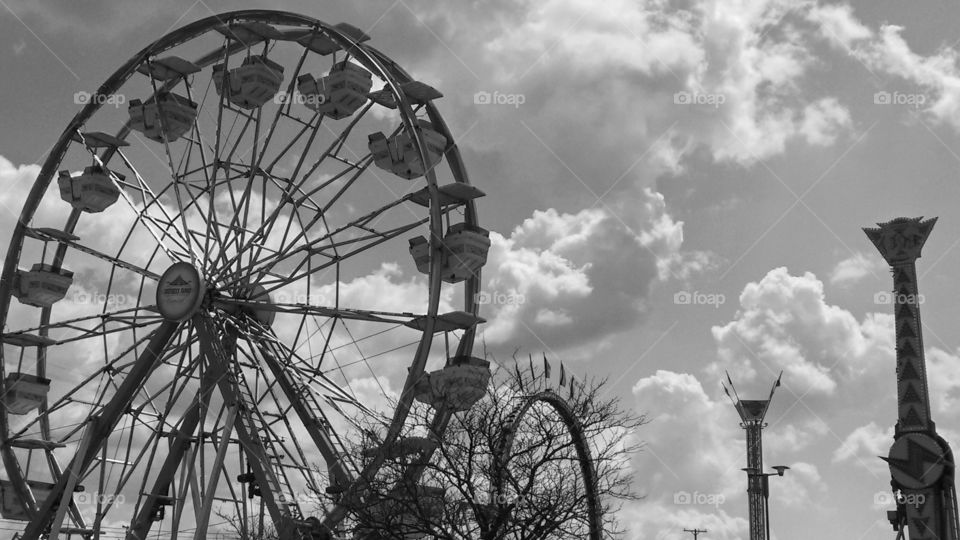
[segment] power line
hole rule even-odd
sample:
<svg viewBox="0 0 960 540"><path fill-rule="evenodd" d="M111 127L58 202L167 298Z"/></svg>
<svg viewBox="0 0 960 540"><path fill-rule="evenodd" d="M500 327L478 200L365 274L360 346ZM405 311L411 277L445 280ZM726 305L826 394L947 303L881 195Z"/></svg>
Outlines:
<svg viewBox="0 0 960 540"><path fill-rule="evenodd" d="M694 540L697 540L699 534L708 532L707 530L703 530L694 528L696 529L684 529L683 528L684 532L689 532L693 534L694 538Z"/></svg>

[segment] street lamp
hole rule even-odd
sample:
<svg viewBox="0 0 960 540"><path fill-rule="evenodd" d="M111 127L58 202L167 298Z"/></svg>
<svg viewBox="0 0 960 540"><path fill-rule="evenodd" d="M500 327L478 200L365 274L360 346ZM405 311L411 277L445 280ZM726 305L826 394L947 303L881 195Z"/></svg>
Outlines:
<svg viewBox="0 0 960 540"><path fill-rule="evenodd" d="M753 478L761 478L761 488L764 499L764 503L765 535L767 540L770 540L769 503L768 505L769 493L769 476L784 476L785 471L791 467L781 465L771 467L776 471L771 473L762 473L756 468L750 467L740 469L747 473L748 477L748 486L752 483L749 481Z"/></svg>

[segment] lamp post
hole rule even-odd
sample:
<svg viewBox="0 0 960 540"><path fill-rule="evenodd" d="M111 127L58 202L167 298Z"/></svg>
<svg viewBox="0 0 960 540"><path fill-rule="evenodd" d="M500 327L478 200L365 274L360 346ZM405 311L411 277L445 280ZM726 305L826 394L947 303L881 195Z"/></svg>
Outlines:
<svg viewBox="0 0 960 540"><path fill-rule="evenodd" d="M761 492L764 499L764 506L765 538L770 540L769 503L768 505L769 495L769 476L784 476L785 471L790 468L787 466L780 465L771 467L776 471L771 473L761 473L758 469L749 467L740 469L747 473L748 477L748 486L752 486L753 482L750 481L754 478L760 478Z"/></svg>

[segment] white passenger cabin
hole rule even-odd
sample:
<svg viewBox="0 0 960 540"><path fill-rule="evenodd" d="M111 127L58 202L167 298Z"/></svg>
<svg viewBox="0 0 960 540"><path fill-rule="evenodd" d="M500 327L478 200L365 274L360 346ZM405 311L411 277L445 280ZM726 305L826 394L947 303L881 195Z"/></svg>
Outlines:
<svg viewBox="0 0 960 540"><path fill-rule="evenodd" d="M443 261L441 267L441 279L450 283L457 283L478 275L487 260L490 245L489 232L482 228L461 223L450 226L443 240ZM429 243L422 235L409 240L409 251L419 272L428 274L430 270L430 252Z"/></svg>
<svg viewBox="0 0 960 540"><path fill-rule="evenodd" d="M443 268L442 279L447 282L454 283L465 280L477 275L486 262L490 245L489 232L482 228L463 223L451 225L444 237L445 261Z"/></svg>
<svg viewBox="0 0 960 540"><path fill-rule="evenodd" d="M415 263L417 270L422 273L428 274L430 270L430 248L429 243L423 235L409 240L409 251Z"/></svg>
<svg viewBox="0 0 960 540"><path fill-rule="evenodd" d="M262 56L248 56L241 65L226 72L224 64L218 64L213 67L213 79L217 94L223 96L225 91L228 102L245 109L255 109L262 106L273 98L279 90L283 79L284 67Z"/></svg>
<svg viewBox="0 0 960 540"><path fill-rule="evenodd" d="M131 126L135 130L140 132L147 138L157 142L173 142L189 131L194 124L197 114L197 103L176 94L163 92L158 94L156 100L145 103L138 99L132 100L128 108Z"/></svg>
<svg viewBox="0 0 960 540"><path fill-rule="evenodd" d="M122 181L125 177L117 173L112 173L106 169L97 165L85 167L82 174L73 177L68 171L60 171L58 181L61 198L83 212L96 213L101 212L116 202L120 194L120 190L110 177L110 174L114 174Z"/></svg>
<svg viewBox="0 0 960 540"><path fill-rule="evenodd" d="M413 137L405 130L387 138L381 131L368 136L368 147L373 157L375 164L380 168L406 179L413 179L424 175L427 170L435 166L441 161L447 146L447 140L445 136L436 131L431 123L425 120L419 119L417 125L425 145L424 149L427 159L427 165L420 159Z"/></svg>
<svg viewBox="0 0 960 540"><path fill-rule="evenodd" d="M428 374L424 381L414 387L415 399L437 408L444 405L454 412L469 410L486 392L491 375L488 361L473 357L464 357L453 358L449 365Z"/></svg>
<svg viewBox="0 0 960 540"><path fill-rule="evenodd" d="M370 91L372 86L372 76L367 70L347 61L343 61L334 65L327 76L316 79L309 73L298 77L298 89L307 107L333 119L341 119L352 115L367 102L367 95Z"/></svg>
<svg viewBox="0 0 960 540"><path fill-rule="evenodd" d="M10 414L23 415L39 407L47 396L51 380L26 373L13 372L7 375L4 387L4 405Z"/></svg>
<svg viewBox="0 0 960 540"><path fill-rule="evenodd" d="M39 263L33 265L29 271L18 270L14 291L14 295L23 304L44 308L48 308L58 301L64 298L73 281L73 272L64 269L56 270L49 264Z"/></svg>

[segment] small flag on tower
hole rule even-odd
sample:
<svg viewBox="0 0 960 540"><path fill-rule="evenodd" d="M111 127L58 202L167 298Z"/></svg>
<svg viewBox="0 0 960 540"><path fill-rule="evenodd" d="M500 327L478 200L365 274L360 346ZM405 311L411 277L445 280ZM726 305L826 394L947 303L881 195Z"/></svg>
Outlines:
<svg viewBox="0 0 960 540"><path fill-rule="evenodd" d="M574 397L574 389L576 381L573 375L571 375L570 383L569 388L569 399L572 401Z"/></svg>
<svg viewBox="0 0 960 540"><path fill-rule="evenodd" d="M774 393L776 388L780 386L781 386L782 370L781 371L771 390L768 400L772 399Z"/></svg>
<svg viewBox="0 0 960 540"><path fill-rule="evenodd" d="M564 366L562 362L561 361L560 374L560 383L559 381L560 386L565 386L566 382L566 376Z"/></svg>
<svg viewBox="0 0 960 540"><path fill-rule="evenodd" d="M544 367L544 375L546 379L550 379L551 369L551 367L544 353L543 355Z"/></svg>

